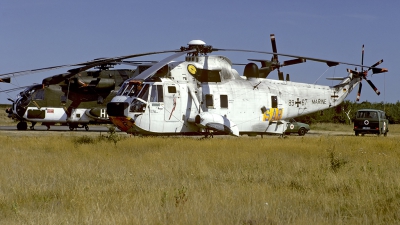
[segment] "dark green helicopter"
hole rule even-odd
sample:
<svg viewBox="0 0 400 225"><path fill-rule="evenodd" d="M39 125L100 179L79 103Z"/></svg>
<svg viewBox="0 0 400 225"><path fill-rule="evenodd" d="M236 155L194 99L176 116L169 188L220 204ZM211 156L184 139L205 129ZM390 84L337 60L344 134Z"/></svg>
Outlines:
<svg viewBox="0 0 400 225"><path fill-rule="evenodd" d="M77 68L71 69L64 73L45 78L41 84L36 84L26 87L23 91L19 93L15 99L9 99L12 103L12 107L7 109L8 117L19 121L17 125L18 130L28 130L28 122L31 122L30 129L34 130L34 127L38 122L50 129L50 126L58 124L69 126L70 131L80 127L89 130L88 124L111 124L106 111L107 104L116 94L120 87L127 79L135 77L155 63L154 61L121 61L125 59L165 52L151 52L146 53L118 57L114 58L102 58L83 63L50 67L4 74L0 74L0 81L6 82L10 82L10 77L22 75L65 67L80 66ZM117 64L126 64L137 67L133 70L129 69L111 69Z"/></svg>

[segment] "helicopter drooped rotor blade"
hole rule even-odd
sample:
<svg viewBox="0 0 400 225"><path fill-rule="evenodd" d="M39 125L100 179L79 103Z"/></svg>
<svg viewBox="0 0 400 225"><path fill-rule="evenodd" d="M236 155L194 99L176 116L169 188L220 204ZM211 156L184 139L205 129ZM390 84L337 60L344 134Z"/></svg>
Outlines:
<svg viewBox="0 0 400 225"><path fill-rule="evenodd" d="M135 76L135 80L144 80L152 76L153 75L160 69L175 59L179 57L188 53L196 52L195 48L191 50L189 50L176 53L175 54L168 57L155 64L148 69L146 70L136 77Z"/></svg>
<svg viewBox="0 0 400 225"><path fill-rule="evenodd" d="M15 87L10 89L2 90L0 90L0 93L9 93L15 91L21 90L32 86L33 85L29 85L27 86Z"/></svg>
<svg viewBox="0 0 400 225"><path fill-rule="evenodd" d="M267 54L272 55L276 54L277 55L295 58L304 59L313 61L326 63L329 67L334 66L341 64L355 66L362 67L362 65L350 63L336 61L328 60L317 58L308 57L295 55L282 53L278 53L263 51L246 50L240 49L227 49L213 48L213 51L228 51L245 52L252 53ZM373 68L366 66L363 67L374 69Z"/></svg>
<svg viewBox="0 0 400 225"><path fill-rule="evenodd" d="M42 83L45 85L48 85L58 83L63 80L73 76L79 73L80 72L85 71L94 67L106 64L117 62L117 63L123 60L128 58L132 58L149 55L156 54L180 51L179 50L175 50L171 51L153 52L146 53L143 53L137 54L118 57L112 58L107 58L94 61L89 63L82 67L75 68L67 71L69 72L49 77L44 79Z"/></svg>
<svg viewBox="0 0 400 225"><path fill-rule="evenodd" d="M86 70L97 66L103 64L118 62L125 59L143 56L165 53L179 52L181 50L166 50L168 51L149 52L145 53L135 54L117 57L105 58L97 59L90 61L81 63L71 64L60 65L58 66L46 67L37 69L27 70L15 72L0 74L0 79L5 79L18 76L47 71L52 70L68 67L75 67L80 66L82 67L75 69L69 71L78 73L77 72Z"/></svg>
<svg viewBox="0 0 400 225"><path fill-rule="evenodd" d="M359 88L357 94L356 101L359 101L360 99L361 92L362 88L362 84L360 81L359 86Z"/></svg>

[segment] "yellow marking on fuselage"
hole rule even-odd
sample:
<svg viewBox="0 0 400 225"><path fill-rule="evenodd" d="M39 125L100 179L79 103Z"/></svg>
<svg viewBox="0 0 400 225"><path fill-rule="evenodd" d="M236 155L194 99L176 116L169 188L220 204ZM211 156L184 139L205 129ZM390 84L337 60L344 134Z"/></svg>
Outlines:
<svg viewBox="0 0 400 225"><path fill-rule="evenodd" d="M263 117L263 121L277 121L282 119L283 113L283 108L269 108L264 112Z"/></svg>

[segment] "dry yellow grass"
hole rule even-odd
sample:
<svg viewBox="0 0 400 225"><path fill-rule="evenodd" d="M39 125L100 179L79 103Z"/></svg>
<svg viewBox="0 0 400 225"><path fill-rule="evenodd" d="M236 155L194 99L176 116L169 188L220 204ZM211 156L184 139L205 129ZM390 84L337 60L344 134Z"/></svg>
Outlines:
<svg viewBox="0 0 400 225"><path fill-rule="evenodd" d="M399 139L393 136L383 137L367 136L363 137L343 136L309 136L280 139L276 137L258 138L217 138L206 140L194 138L124 138L116 144L92 138L51 136L47 137L14 137L0 136L1 147L0 198L0 224L288 224L398 224L400 220L400 179L398 175L400 155ZM80 145L79 140L88 143Z"/></svg>

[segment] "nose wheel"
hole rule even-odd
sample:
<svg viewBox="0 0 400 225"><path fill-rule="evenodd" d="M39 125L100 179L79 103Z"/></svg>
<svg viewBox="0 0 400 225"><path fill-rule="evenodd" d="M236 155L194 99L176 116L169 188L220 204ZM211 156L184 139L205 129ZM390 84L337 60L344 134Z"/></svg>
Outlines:
<svg viewBox="0 0 400 225"><path fill-rule="evenodd" d="M27 122L23 121L20 121L17 125L17 130L27 130L28 127Z"/></svg>

